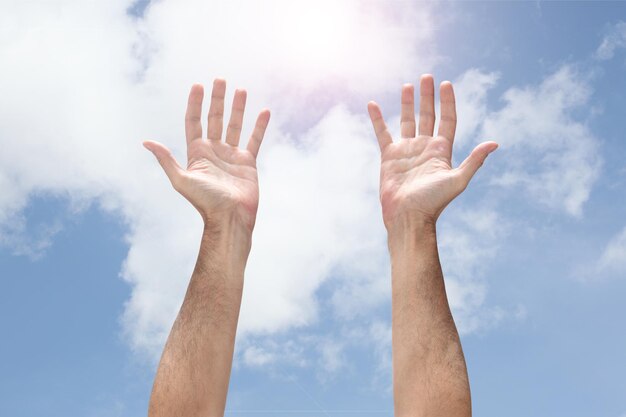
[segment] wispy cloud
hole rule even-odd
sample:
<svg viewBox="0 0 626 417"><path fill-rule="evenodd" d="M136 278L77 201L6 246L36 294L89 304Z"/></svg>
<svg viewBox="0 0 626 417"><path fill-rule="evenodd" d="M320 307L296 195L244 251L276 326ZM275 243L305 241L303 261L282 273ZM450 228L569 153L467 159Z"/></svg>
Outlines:
<svg viewBox="0 0 626 417"><path fill-rule="evenodd" d="M465 334L491 327L497 324L512 313L500 307L489 307L485 306L487 294L487 283L485 279L486 270L485 266L495 259L502 243L508 232L509 227L506 220L499 215L494 210L484 209L464 210L456 211L441 224L439 242L448 298L460 333Z"/></svg>
<svg viewBox="0 0 626 417"><path fill-rule="evenodd" d="M455 154L462 158L467 156L469 145L473 145L472 140L479 133L478 131L486 119L488 114L488 93L497 83L500 77L499 73L493 72L488 72L475 68L471 68L462 73L454 82L458 118L457 129L455 137ZM499 140L500 138L481 137L479 140Z"/></svg>
<svg viewBox="0 0 626 417"><path fill-rule="evenodd" d="M610 277L623 279L626 278L626 227L614 235L605 246L593 268L583 268L583 276L588 280L596 280L600 278L606 278Z"/></svg>
<svg viewBox="0 0 626 417"><path fill-rule="evenodd" d="M273 362L276 360L276 355L272 352L267 351L267 350L257 346L250 346L244 351L243 356L243 360L246 365L254 367L257 366L263 366Z"/></svg>
<svg viewBox="0 0 626 417"><path fill-rule="evenodd" d="M601 60L608 60L613 58L617 49L622 49L626 47L626 22L620 21L615 24L609 26L607 32L595 53L594 58Z"/></svg>
<svg viewBox="0 0 626 417"><path fill-rule="evenodd" d="M599 176L602 162L599 150L600 141L587 126L584 111L588 105L592 90L586 77L572 66L564 65L542 81L539 85L508 89L503 96L506 105L499 110L488 114L482 127L481 136L499 141L502 154L506 155L506 162L501 173L494 182L517 193L522 189L532 201L551 209L562 210L573 216L581 217L584 203L588 200L592 188Z"/></svg>
<svg viewBox="0 0 626 417"><path fill-rule="evenodd" d="M56 220L51 222L38 225L38 227L29 227L27 219L20 213L16 213L11 216L11 221L6 223L0 232L0 247L7 247L11 249L13 255L18 256L26 256L33 260L39 259L44 255L46 251L53 243L54 238L62 229L62 224L60 220ZM32 228L37 231L35 233L31 232Z"/></svg>

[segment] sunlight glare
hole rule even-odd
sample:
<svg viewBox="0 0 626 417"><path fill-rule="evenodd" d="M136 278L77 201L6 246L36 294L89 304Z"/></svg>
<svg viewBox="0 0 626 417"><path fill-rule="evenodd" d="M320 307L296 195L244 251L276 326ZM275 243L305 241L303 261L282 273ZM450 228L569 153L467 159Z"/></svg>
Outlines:
<svg viewBox="0 0 626 417"><path fill-rule="evenodd" d="M280 18L274 21L279 22L274 29L278 43L278 47L282 48L284 53L292 57L294 66L307 74L316 73L337 74L350 56L354 54L356 45L363 39L359 37L357 22L358 14L352 2L334 2L326 0L322 0L314 3L286 2L280 4Z"/></svg>

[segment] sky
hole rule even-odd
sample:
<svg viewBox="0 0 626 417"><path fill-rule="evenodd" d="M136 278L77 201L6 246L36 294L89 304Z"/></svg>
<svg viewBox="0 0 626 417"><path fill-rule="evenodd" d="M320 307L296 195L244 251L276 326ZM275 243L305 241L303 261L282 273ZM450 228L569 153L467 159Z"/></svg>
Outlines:
<svg viewBox="0 0 626 417"><path fill-rule="evenodd" d="M455 84L459 121L453 161L461 161L477 142L494 139L499 145L465 192L448 207L438 222L439 245L449 298L466 355L475 416L626 417L626 223L626 132L626 2L341 1L163 0L158 1L0 0L0 331L0 416L145 416L157 361L194 267L201 233L201 220L192 207L171 188L159 166L141 144L146 138L163 142L181 159L184 154L183 119L189 86L225 77L229 98L237 86L249 90L244 131L250 132L255 113L268 106L273 117L259 156L260 205L246 277L226 415L392 416L389 259L378 199L379 150L366 113L367 100L379 101L392 132L399 133L400 87L426 73Z"/></svg>

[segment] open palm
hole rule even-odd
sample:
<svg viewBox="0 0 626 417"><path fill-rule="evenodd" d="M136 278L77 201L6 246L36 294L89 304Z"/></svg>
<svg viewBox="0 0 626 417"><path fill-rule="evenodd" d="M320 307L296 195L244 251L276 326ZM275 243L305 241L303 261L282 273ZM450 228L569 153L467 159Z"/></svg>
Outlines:
<svg viewBox="0 0 626 417"><path fill-rule="evenodd" d="M440 87L441 109L441 120L437 136L434 136L435 115L434 98L434 82L431 75L423 75L420 81L419 125L417 136L414 106L414 89L412 85L404 85L402 91L401 118L401 139L394 142L386 126L379 106L374 102L368 103L368 109L381 150L380 196L385 224L388 229L397 223L416 218L434 224L445 207L464 190L489 153L495 150L498 145L494 142L484 142L477 146L463 163L457 168L452 168L451 161L453 144L456 126L456 112L453 88L451 83L443 82Z"/></svg>
<svg viewBox="0 0 626 417"><path fill-rule="evenodd" d="M194 205L206 222L217 218L221 219L233 216L251 231L255 222L259 198L256 158L270 117L269 110L263 110L258 117L252 134L245 149L239 149L239 143L247 95L245 90L236 90L233 102L231 115L224 142L222 140L224 105L226 84L224 80L218 79L214 82L208 118L207 136L204 140L201 121L202 104L204 93L202 85L195 84L190 91L185 121L185 126L187 145L187 168L183 169L164 145L153 141L145 141L143 145L156 156L175 189Z"/></svg>

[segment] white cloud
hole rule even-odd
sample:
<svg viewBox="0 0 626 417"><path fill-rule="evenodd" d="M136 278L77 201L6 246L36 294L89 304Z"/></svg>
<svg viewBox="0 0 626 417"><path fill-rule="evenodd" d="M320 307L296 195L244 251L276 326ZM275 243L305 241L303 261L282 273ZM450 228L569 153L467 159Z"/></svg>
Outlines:
<svg viewBox="0 0 626 417"><path fill-rule="evenodd" d="M613 25L609 26L609 29L595 53L595 58L602 60L608 60L614 57L615 51L626 47L626 22L621 21Z"/></svg>
<svg viewBox="0 0 626 417"><path fill-rule="evenodd" d="M391 392L391 328L389 322L370 317L339 324L321 331L321 325L311 328L294 330L269 336L257 336L253 335L237 340L233 368L238 368L243 364L254 367L263 367L271 376L279 378L293 378L299 371L308 370L315 374L317 381L323 385L365 376L370 382L363 384L363 388L379 393L383 389L387 394ZM365 362L356 358L364 356L368 358Z"/></svg>
<svg viewBox="0 0 626 417"><path fill-rule="evenodd" d="M244 365L250 367L263 368L270 371L276 376L284 377L289 376L290 370L306 368L311 366L311 353L309 347L317 345L318 337L299 334L294 333L285 336L275 335L275 337L259 337L249 336L242 338L237 338L233 363L233 368L236 369Z"/></svg>
<svg viewBox="0 0 626 417"><path fill-rule="evenodd" d="M499 247L509 231L509 223L493 210L489 208L469 210L450 208L451 212L440 225L439 240L441 263L445 278L447 294L459 333L466 334L494 326L504 319L510 317L513 313L500 307L486 307L487 283L485 279L486 267L494 260L499 251Z"/></svg>
<svg viewBox="0 0 626 417"><path fill-rule="evenodd" d="M372 381L372 388L381 387L390 396L393 388L392 381L392 340L391 323L378 320L371 323L368 334L369 338L374 342L375 352L377 359L377 369L376 376Z"/></svg>
<svg viewBox="0 0 626 417"><path fill-rule="evenodd" d="M592 90L585 76L570 66L566 65L547 77L537 86L528 86L524 88L510 88L502 95L506 105L500 110L487 114L479 137L494 140L500 143L499 156L506 161L495 183L519 192L523 190L531 200L552 209L563 210L572 216L581 216L584 203L588 200L593 185L599 176L602 162L599 152L599 141L585 123L590 98Z"/></svg>
<svg viewBox="0 0 626 417"><path fill-rule="evenodd" d="M598 272L602 273L621 274L626 274L626 227L622 231L612 238L606 246L597 264Z"/></svg>
<svg viewBox="0 0 626 417"><path fill-rule="evenodd" d="M464 335L490 329L506 320L523 320L525 313L523 306L505 307L489 305L487 298L487 270L500 253L502 243L510 232L511 224L494 210L489 208L464 209L455 207L448 208L439 225L439 241L441 261L445 276L447 293L459 332ZM338 371L352 372L354 365L354 353L366 346L374 351L369 390L391 392L391 324L380 319L372 319L372 309L381 305L389 305L390 295L389 267L387 263L382 272L372 277L379 282L378 288L367 283L367 278L362 281L363 273L354 273L356 282L353 286L357 291L344 291L341 287L333 293L331 304L335 308L334 314L341 318L345 327L330 330L323 335L296 336L289 341L301 347L302 358L319 357L318 365L324 372L318 372L318 380L325 382L336 377ZM293 356L285 360L284 346L272 336L268 337L262 335L253 337L253 352L256 353L256 344L261 344L269 355L285 364L294 364ZM387 259L386 245L379 244L379 254L371 253L367 256ZM240 360L247 361L248 350L243 346ZM344 285L353 283L349 277L339 282ZM353 303L350 297L356 297L358 301ZM336 307L344 304L344 309ZM314 325L311 331L316 332ZM360 308L360 312L352 311ZM364 300L368 302L360 304Z"/></svg>
<svg viewBox="0 0 626 417"><path fill-rule="evenodd" d="M6 247L11 248L12 254L16 256L27 256L32 260L36 260L42 257L47 249L52 245L55 235L62 230L62 222L58 219L51 222L39 224L35 227L29 227L27 217L20 212L11 214L10 221L6 222L0 230L0 247ZM26 233L30 229L34 231Z"/></svg>
<svg viewBox="0 0 626 417"><path fill-rule="evenodd" d="M140 22L142 41L139 48L148 65L143 76L146 84L153 86L173 97L186 89L190 79L204 79L210 74L227 75L231 85L242 85L250 89L250 104L268 106L274 110L273 124L293 127L293 118L297 118L296 129L304 122L312 123L321 118L332 103L345 100L356 94L364 102L363 94L371 100L371 95L385 91L415 77L416 69L429 67L437 60L434 49L429 45L435 29L431 6L397 2L392 7L376 0L317 1L313 3L278 0L259 2L248 0L209 2L197 0L175 1L154 2L148 9L144 20Z"/></svg>
<svg viewBox="0 0 626 417"><path fill-rule="evenodd" d="M321 366L324 372L324 375L332 375L344 368L346 360L344 352L344 344L346 343L334 340L326 340L320 345L321 357Z"/></svg>
<svg viewBox="0 0 626 417"><path fill-rule="evenodd" d="M144 18L134 18L125 12L133 3L129 0L89 3L73 0L12 2L0 16L0 59L2 64L0 117L0 234L5 245L19 242L14 225L35 191L85 204L94 201L105 211L122 216L127 225L129 252L120 273L133 289L122 322L130 344L135 350L157 356L178 308L195 261L201 231L199 215L172 190L150 154L141 147L141 139L163 140L183 160L182 120L187 91L193 81L209 83L214 76L227 77L230 88L243 85L250 91L245 129L249 131L254 112L267 105L275 112L260 157L261 204L248 271L239 334L273 332L315 322L319 311L316 290L338 272L341 286L361 291L363 301L384 299L378 284L385 265L384 241L376 193L378 150L364 111L356 117L341 105L331 110L329 103L347 101L359 94L368 96L394 89L437 60L430 46L433 33L431 6L397 2L393 7L374 1L319 2L304 11L288 0L215 2L167 0L151 3ZM270 359L252 351L247 355L250 362ZM357 307L337 305L348 316ZM34 249L45 247L33 239L25 241Z"/></svg>
<svg viewBox="0 0 626 417"><path fill-rule="evenodd" d="M251 366L261 366L266 365L275 361L276 357L274 353L269 352L262 348L255 346L251 346L244 351L243 355L243 359L246 365Z"/></svg>
<svg viewBox="0 0 626 417"><path fill-rule="evenodd" d="M458 79L454 81L454 86L458 120L455 138L455 150L467 153L467 146L469 141L474 137L487 115L488 110L487 105L487 94L490 89L495 86L499 78L499 74L493 72L489 73L473 68L464 72ZM480 138L486 140L491 138Z"/></svg>
<svg viewBox="0 0 626 417"><path fill-rule="evenodd" d="M626 278L626 226L608 240L604 247L595 254L593 259L580 262L572 268L572 276L581 282L586 283L598 282L609 279L622 279Z"/></svg>
<svg viewBox="0 0 626 417"><path fill-rule="evenodd" d="M35 2L13 2L9 11L0 15L0 89L5 97L0 102L0 243L14 245L20 241L14 225L34 192L67 197L76 205L97 201L104 211L122 216L127 225L129 252L120 273L133 289L122 320L130 344L136 351L157 357L180 304L194 264L201 233L200 219L191 206L171 189L152 156L141 147L141 139L161 140L183 161L182 120L188 87L197 80L208 84L214 76L226 76L231 86L244 86L250 91L245 129L250 130L254 112L267 105L275 112L259 160L261 202L248 269L238 335L244 364L263 367L281 359L302 367L307 362L297 342L276 346L263 336L315 324L322 314L317 292L322 288L332 289L329 306L333 315L346 321L358 320L389 300L389 264L377 193L379 154L365 111L356 115L345 106L329 103L368 99L398 88L437 61L433 41L432 11L429 3L395 2L393 6L376 1L319 2L305 14L288 0L215 2L162 0L149 6L145 18L131 18L124 13L132 1L88 2L61 0ZM588 90L565 68L535 88L508 90L504 109L490 114L485 96L499 75L472 70L464 73L456 87L460 115L458 144L477 132L513 150L519 163L506 175L533 195L549 191L557 194L541 201L576 214L586 199L596 171L595 140L587 129L570 118L568 111L587 102ZM490 326L509 313L484 307L487 295L482 266L497 253L501 236L490 229L500 219L494 211L481 213L469 210L450 215L442 225L442 251L453 309L463 333ZM324 345L314 337L327 369L342 369L344 347ZM538 156L547 157L550 168L524 170L523 162ZM369 333L375 342L387 340L382 325L375 325ZM537 145L539 137L557 132L556 144ZM30 240L22 240L35 250L51 240ZM315 28L338 30L331 39ZM386 364L387 350L381 343L377 351ZM566 166L569 161L577 164L577 172ZM346 18L346 27L331 24Z"/></svg>
<svg viewBox="0 0 626 417"><path fill-rule="evenodd" d="M370 283L381 276L385 241L382 226L371 220L379 218L379 204L377 200L377 168L379 153L375 140L371 138L369 122L365 117L352 115L340 106L332 110L315 128L300 137L298 147L290 141L281 141L267 147L259 168L262 193L254 247L249 261L240 326L243 331L275 331L288 326L312 324L318 315L315 293L321 284L333 276L340 275L346 279L348 285L355 280L359 283Z"/></svg>

